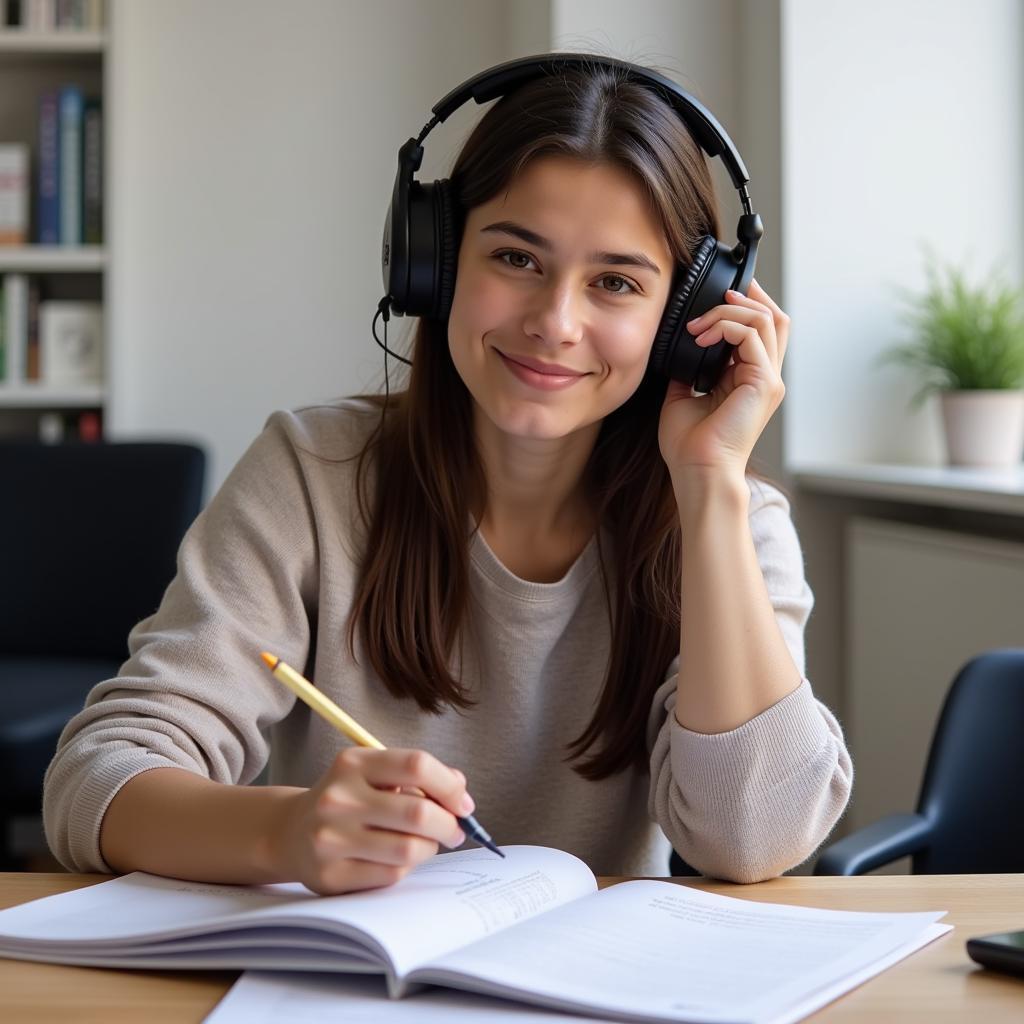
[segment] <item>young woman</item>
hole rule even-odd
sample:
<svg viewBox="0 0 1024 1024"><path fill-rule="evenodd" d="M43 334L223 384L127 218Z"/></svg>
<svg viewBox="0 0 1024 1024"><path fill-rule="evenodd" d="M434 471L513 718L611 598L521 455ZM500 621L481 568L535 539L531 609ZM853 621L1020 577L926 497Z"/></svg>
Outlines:
<svg viewBox="0 0 1024 1024"><path fill-rule="evenodd" d="M569 850L602 874L665 875L671 847L701 872L745 883L771 877L807 859L845 809L853 773L840 728L804 678L803 629L812 604L786 499L747 471L752 448L781 401L789 318L755 281L748 296L732 293L688 328L701 346L727 341L734 357L719 386L703 397L648 370L651 347L678 266L687 266L702 235L721 236L706 158L675 111L653 91L596 65L527 83L493 105L466 142L451 174L461 234L450 315L418 320L408 389L386 401L367 397L274 414L182 543L177 574L157 612L134 628L120 676L99 684L65 732L47 776L44 817L51 847L75 871L134 870L219 882L299 881L331 894L392 883L439 850L463 842L455 817L473 808L496 842L540 844ZM296 666L390 749L353 748L269 675L259 659L267 649ZM270 785L249 786L270 758Z"/></svg>

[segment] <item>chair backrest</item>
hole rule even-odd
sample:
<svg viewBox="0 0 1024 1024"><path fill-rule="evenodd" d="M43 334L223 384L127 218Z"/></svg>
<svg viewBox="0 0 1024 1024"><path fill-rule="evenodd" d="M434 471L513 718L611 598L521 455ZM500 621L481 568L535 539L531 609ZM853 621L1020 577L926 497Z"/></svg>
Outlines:
<svg viewBox="0 0 1024 1024"><path fill-rule="evenodd" d="M205 469L205 452L194 445L175 443L74 443L55 445L7 441L0 444L0 479L6 492L0 506L0 654L93 656L120 659L127 657L127 637L132 626L155 610L174 573L177 550L186 530L200 510Z"/></svg>
<svg viewBox="0 0 1024 1024"><path fill-rule="evenodd" d="M983 873L1024 871L1024 648L994 650L973 658L959 672L947 696L934 734L917 810L934 825L929 847L913 857L914 873Z"/></svg>

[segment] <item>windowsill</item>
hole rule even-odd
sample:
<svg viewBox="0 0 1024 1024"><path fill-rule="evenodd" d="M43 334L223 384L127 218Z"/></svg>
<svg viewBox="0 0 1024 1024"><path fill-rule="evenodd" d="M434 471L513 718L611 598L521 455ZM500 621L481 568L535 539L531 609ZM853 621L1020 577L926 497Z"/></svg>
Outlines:
<svg viewBox="0 0 1024 1024"><path fill-rule="evenodd" d="M959 467L870 463L806 463L788 466L787 470L796 484L809 491L881 500L1017 515L1024 514L1024 463L1002 470Z"/></svg>

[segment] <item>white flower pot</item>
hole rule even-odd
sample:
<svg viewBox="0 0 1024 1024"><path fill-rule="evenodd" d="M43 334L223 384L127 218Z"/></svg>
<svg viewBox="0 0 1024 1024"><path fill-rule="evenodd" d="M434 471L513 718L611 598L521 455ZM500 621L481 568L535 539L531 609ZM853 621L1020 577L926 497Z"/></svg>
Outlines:
<svg viewBox="0 0 1024 1024"><path fill-rule="evenodd" d="M940 396L949 464L954 465L1004 467L1019 464L1024 454L1024 390L962 390L942 392Z"/></svg>

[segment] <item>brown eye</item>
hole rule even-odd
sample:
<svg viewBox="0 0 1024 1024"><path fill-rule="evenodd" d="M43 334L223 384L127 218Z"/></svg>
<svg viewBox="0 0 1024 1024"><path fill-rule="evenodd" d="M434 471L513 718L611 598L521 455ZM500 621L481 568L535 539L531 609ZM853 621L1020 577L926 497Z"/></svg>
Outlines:
<svg viewBox="0 0 1024 1024"><path fill-rule="evenodd" d="M630 281L618 275L607 275L601 280L618 282L626 287L622 288L603 288L613 294L626 294L637 291Z"/></svg>
<svg viewBox="0 0 1024 1024"><path fill-rule="evenodd" d="M507 250L495 254L495 258L503 262L515 269L527 269L527 265L532 262L532 258L523 252L512 250ZM526 261L525 264L507 262L506 258L522 259Z"/></svg>

